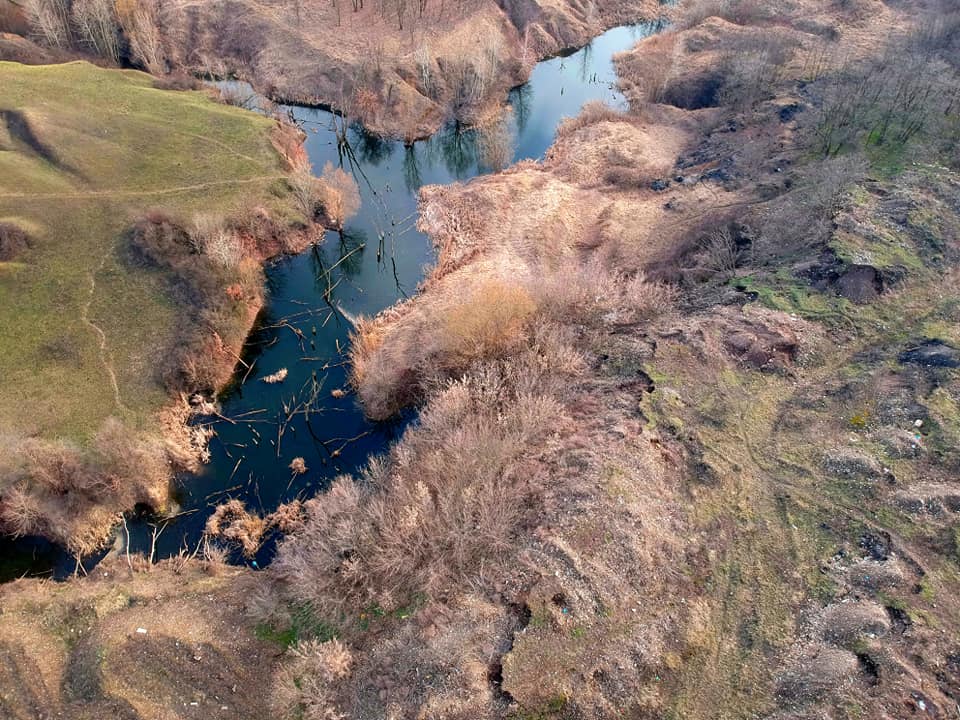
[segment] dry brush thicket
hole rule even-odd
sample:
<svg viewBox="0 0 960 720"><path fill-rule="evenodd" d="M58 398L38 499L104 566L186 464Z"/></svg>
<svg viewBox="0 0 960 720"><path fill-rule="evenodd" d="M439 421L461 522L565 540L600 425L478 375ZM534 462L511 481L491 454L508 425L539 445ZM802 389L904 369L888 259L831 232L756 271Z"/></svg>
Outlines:
<svg viewBox="0 0 960 720"><path fill-rule="evenodd" d="M39 535L57 541L79 556L99 548L106 528L112 527L122 513L138 504L158 508L166 504L171 463L177 456L177 451L161 441L142 436L126 427L117 419L111 417L95 435L89 448L62 441L47 441L33 438L1 437L0 486L4 488L0 509L0 525L5 533L17 536Z"/></svg>
<svg viewBox="0 0 960 720"><path fill-rule="evenodd" d="M618 0L515 4L503 7L487 0L380 0L365 3L321 2L313 0L243 4L240 9L223 0L194 0L185 4L159 0L29 0L28 11L33 37L46 47L59 51L88 52L115 62L128 62L158 75L168 72L220 77L239 76L249 79L259 91L277 100L334 106L346 117L359 120L373 131L411 139L426 136L452 117L468 123L485 123L511 87L523 83L537 60L570 47L580 46L611 25L657 17L662 8L651 0L631 4Z"/></svg>
<svg viewBox="0 0 960 720"><path fill-rule="evenodd" d="M914 9L867 2L771 3L738 0L691 3L677 28L617 58L631 113L593 106L563 125L547 158L460 186L423 189L421 222L440 252L419 296L358 325L352 352L354 382L366 412L379 419L418 403L422 416L394 448L357 478L339 478L327 495L308 502L305 527L283 543L259 612L280 625L291 608L305 608L340 634L343 645L301 645L276 683L276 706L292 717L583 717L740 717L882 716L903 707L944 711L960 693L953 630L937 635L955 606L955 516L924 508L948 496L940 485L922 502L896 488L928 473L944 478L955 460L948 449L882 483L883 466L866 455L888 445L907 458L902 440L865 441L847 455L822 446L872 424L840 408L872 398L883 430L926 411L956 427L956 378L940 370L891 370L892 328L923 306L927 331L952 332L927 312L956 318L949 278L928 271L946 258L958 259L954 232L960 205L954 176L932 164L907 177L895 175L903 151L937 163L956 161L955 14L942 7L934 25L876 43L879 29L915 23ZM861 301L865 315L846 302L843 273L861 273L869 260L888 283ZM896 491L919 522L905 525L888 504ZM823 145L824 122L842 128L842 141ZM879 245L843 250L858 232ZM865 363L879 375L873 382L856 375ZM345 658L333 673L322 657ZM904 540L890 525L924 536ZM913 394L931 393L922 412ZM916 263L903 252L920 247Z"/></svg>
<svg viewBox="0 0 960 720"><path fill-rule="evenodd" d="M27 18L33 35L45 45L58 49L86 51L115 63L128 59L152 73L161 74L167 70L163 47L158 3L153 0L49 0L30 0L25 5Z"/></svg>

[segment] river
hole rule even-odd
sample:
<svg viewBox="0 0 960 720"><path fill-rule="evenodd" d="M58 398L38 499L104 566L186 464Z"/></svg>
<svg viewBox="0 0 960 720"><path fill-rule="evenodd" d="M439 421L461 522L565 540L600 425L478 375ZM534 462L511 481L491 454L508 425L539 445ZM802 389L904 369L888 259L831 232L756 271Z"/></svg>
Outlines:
<svg viewBox="0 0 960 720"><path fill-rule="evenodd" d="M481 133L450 124L428 139L409 146L373 137L357 127L348 129L349 149L337 144L336 117L324 110L294 106L280 106L307 132L306 149L316 175L329 163L350 172L359 184L362 206L340 235L328 232L322 245L299 255L278 259L267 267L268 302L250 339L235 381L220 397L222 415L233 420L201 419L215 428L210 460L198 474L178 477L173 518L136 517L128 519L131 551L148 553L154 544L157 558L175 555L183 548L196 549L213 506L230 498L240 498L251 511L268 513L282 503L320 493L336 475L354 472L396 440L413 415L377 425L366 421L352 393L331 393L347 389L345 357L353 315L372 315L413 294L435 256L428 238L416 229L418 191L424 185L465 181L524 159L542 159L562 118L575 116L586 101L599 100L624 110L627 102L617 90L612 57L663 26L656 22L611 29L581 49L537 63L529 81L509 93L509 109L500 125ZM75 561L42 542L30 540L0 548L5 561L0 580L26 573L63 576L74 571ZM268 563L276 544L266 543L256 560L260 568ZM288 468L294 458L303 458L308 471L295 476ZM288 372L284 382L269 384L261 379L284 368ZM286 422L291 409L302 410ZM89 558L85 565L92 566L100 558Z"/></svg>

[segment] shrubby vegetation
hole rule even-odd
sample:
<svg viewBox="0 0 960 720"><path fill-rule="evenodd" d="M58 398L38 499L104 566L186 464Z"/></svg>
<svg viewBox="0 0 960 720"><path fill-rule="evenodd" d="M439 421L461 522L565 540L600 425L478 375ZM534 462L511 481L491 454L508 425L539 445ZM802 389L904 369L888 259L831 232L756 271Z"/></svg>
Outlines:
<svg viewBox="0 0 960 720"><path fill-rule="evenodd" d="M167 70L159 24L159 8L154 0L32 0L26 4L28 20L34 34L45 44L53 48L84 50L114 62L127 58L152 73L161 74Z"/></svg>

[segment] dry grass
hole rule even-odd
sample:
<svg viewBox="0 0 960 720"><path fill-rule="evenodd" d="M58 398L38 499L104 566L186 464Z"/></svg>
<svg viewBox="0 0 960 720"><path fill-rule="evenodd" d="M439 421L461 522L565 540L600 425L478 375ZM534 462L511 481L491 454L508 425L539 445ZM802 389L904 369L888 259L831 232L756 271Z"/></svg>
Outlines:
<svg viewBox="0 0 960 720"><path fill-rule="evenodd" d="M556 139L570 135L583 128L603 121L620 121L624 119L624 115L603 101L589 101L582 108L580 112L575 116L563 119L556 129Z"/></svg>
<svg viewBox="0 0 960 720"><path fill-rule="evenodd" d="M475 575L484 564L497 563L516 548L516 535L537 516L537 487L544 477L528 450L539 445L564 417L563 409L553 398L534 393L537 375L553 374L557 369L541 366L532 351L527 362L486 364L465 378L444 384L433 393L416 427L407 432L402 443L386 459L373 462L360 481L341 476L323 497L309 503L305 530L282 545L273 567L290 598L307 603L330 622L340 623L346 609L374 604L389 610L408 603L416 593L440 594Z"/></svg>
<svg viewBox="0 0 960 720"><path fill-rule="evenodd" d="M84 449L65 441L4 438L4 457L0 461L0 485L8 489L0 503L0 523L15 536L40 535L60 542L73 552L84 554L94 551L102 541L104 520L108 528L119 514L140 502L159 509L165 504L168 490L170 458L163 442L136 435L114 418L109 418L95 436L92 449Z"/></svg>

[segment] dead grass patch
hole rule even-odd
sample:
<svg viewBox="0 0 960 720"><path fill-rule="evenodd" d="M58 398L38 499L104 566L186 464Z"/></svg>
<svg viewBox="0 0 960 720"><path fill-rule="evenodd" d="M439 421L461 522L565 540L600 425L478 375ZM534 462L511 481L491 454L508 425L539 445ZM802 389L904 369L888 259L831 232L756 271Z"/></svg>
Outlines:
<svg viewBox="0 0 960 720"><path fill-rule="evenodd" d="M6 222L0 222L0 262L10 262L15 260L32 245L32 241L28 233L14 223Z"/></svg>
<svg viewBox="0 0 960 720"><path fill-rule="evenodd" d="M86 448L64 441L48 441L32 438L20 439L7 436L3 440L3 457L0 461L0 525L3 531L16 536L41 535L61 543L74 553L87 554L97 549L102 541L105 527L109 528L121 513L139 503L160 510L166 502L170 472L170 459L162 441L139 436L114 418L109 418L93 439L92 448Z"/></svg>

